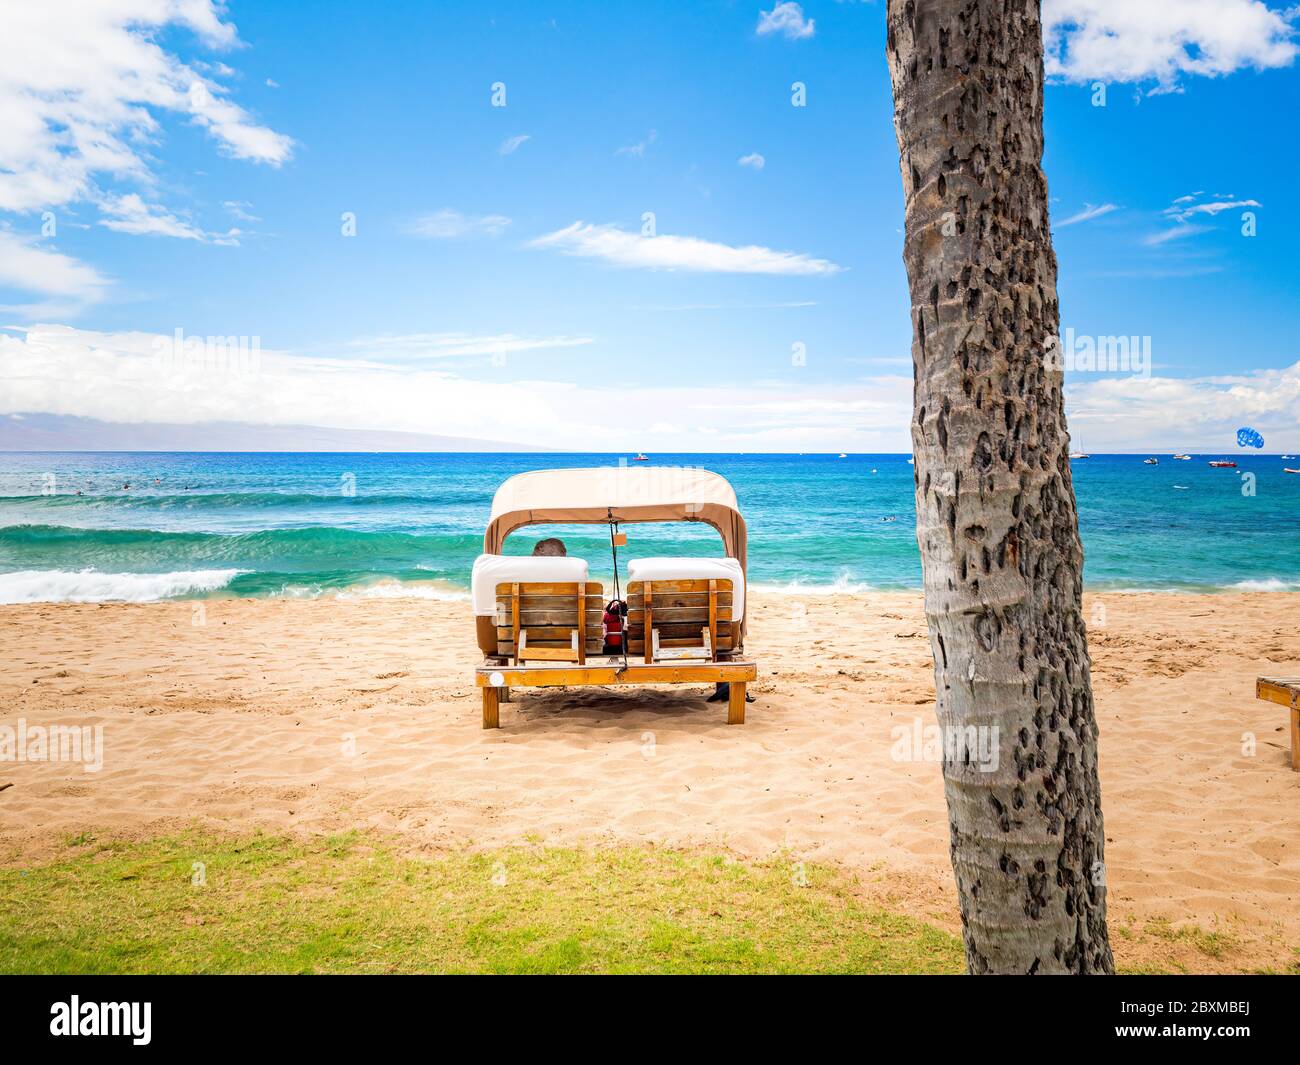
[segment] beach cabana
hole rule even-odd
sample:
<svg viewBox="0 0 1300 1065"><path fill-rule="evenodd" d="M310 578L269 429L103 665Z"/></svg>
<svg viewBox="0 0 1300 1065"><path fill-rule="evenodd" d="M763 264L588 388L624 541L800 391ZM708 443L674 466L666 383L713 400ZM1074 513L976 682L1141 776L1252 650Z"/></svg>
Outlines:
<svg viewBox="0 0 1300 1065"><path fill-rule="evenodd" d="M694 467L610 467L535 471L510 477L496 492L472 584L478 643L485 659L476 671L476 684L483 692L483 727L499 727L499 705L514 687L729 683L728 723L743 723L747 682L756 679L756 664L744 660L747 530L731 485L722 476ZM617 582L619 526L645 522L702 522L715 528L721 537L726 558L645 558L628 560L627 614L619 653L606 653L601 633L605 588L588 580L584 559L526 558L501 554L507 536L522 527L551 524L592 524L609 526Z"/></svg>

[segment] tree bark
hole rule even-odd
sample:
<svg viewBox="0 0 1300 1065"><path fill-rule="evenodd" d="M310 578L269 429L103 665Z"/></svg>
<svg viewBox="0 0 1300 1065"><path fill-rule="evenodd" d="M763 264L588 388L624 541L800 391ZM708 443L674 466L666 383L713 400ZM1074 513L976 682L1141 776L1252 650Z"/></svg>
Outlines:
<svg viewBox="0 0 1300 1065"><path fill-rule="evenodd" d="M1059 361L1048 358L1059 332L1056 263L1050 236L1046 179L1043 173L1043 52L1039 0L888 0L887 39L906 211L904 255L912 303L917 534L923 562L926 610L935 665L938 721L948 739L981 728L998 753L993 771L970 751L945 749L944 771L951 849L971 973L1110 973L1114 970L1105 917L1104 836L1097 767L1097 735L1082 607L1082 553L1070 467Z"/></svg>

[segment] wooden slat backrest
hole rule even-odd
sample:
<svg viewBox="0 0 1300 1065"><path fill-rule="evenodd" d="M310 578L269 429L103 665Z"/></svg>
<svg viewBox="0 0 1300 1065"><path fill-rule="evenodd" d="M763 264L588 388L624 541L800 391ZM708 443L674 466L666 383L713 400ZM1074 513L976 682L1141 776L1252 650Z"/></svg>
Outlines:
<svg viewBox="0 0 1300 1065"><path fill-rule="evenodd" d="M644 657L647 664L653 663L653 634L654 630L653 623L653 581L648 581L643 584L644 608Z"/></svg>
<svg viewBox="0 0 1300 1065"><path fill-rule="evenodd" d="M628 632L629 652L642 651L647 664L654 661L654 632L658 630L660 648L699 647L703 642L703 631L708 630L711 655L716 661L718 650L731 651L737 645L738 627L732 616L733 586L731 579L632 581L628 587Z"/></svg>
<svg viewBox="0 0 1300 1065"><path fill-rule="evenodd" d="M520 585L517 581L511 585L512 641L515 652L515 663L519 661L518 655L520 647Z"/></svg>
<svg viewBox="0 0 1300 1065"><path fill-rule="evenodd" d="M585 663L587 655L600 653L602 636L600 623L603 610L603 586L597 582L504 582L496 585L498 645L501 653L518 661L532 658Z"/></svg>
<svg viewBox="0 0 1300 1065"><path fill-rule="evenodd" d="M575 601L575 608L577 615L577 633L576 648L577 660L580 665L585 664L585 651L586 629L585 620L586 582L579 582L576 592Z"/></svg>
<svg viewBox="0 0 1300 1065"><path fill-rule="evenodd" d="M716 661L717 653L718 622L717 579L709 579L709 597L708 626L710 637L709 645L712 650L711 657Z"/></svg>

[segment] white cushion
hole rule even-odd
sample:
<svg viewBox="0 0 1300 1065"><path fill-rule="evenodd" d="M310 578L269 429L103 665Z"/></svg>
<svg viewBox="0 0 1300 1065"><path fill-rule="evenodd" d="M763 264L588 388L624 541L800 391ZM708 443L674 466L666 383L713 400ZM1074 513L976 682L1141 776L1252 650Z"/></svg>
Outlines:
<svg viewBox="0 0 1300 1065"><path fill-rule="evenodd" d="M566 556L512 556L481 554L474 562L472 572L472 599L475 616L491 616L496 614L496 585L502 582L544 582L565 583L586 581L588 577L588 564L584 559Z"/></svg>
<svg viewBox="0 0 1300 1065"><path fill-rule="evenodd" d="M733 558L652 557L632 560L627 563L628 581L647 581L701 579L730 579L733 586L733 618L739 619L744 616L744 576L739 561Z"/></svg>

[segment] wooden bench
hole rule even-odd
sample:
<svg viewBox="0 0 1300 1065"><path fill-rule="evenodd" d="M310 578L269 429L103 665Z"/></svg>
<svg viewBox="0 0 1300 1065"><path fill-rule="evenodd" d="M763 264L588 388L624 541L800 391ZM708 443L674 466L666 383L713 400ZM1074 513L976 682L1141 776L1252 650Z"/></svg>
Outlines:
<svg viewBox="0 0 1300 1065"><path fill-rule="evenodd" d="M1284 678L1273 678L1259 677L1257 681L1256 690L1257 698L1287 706L1290 711L1291 768L1300 772L1300 677Z"/></svg>

